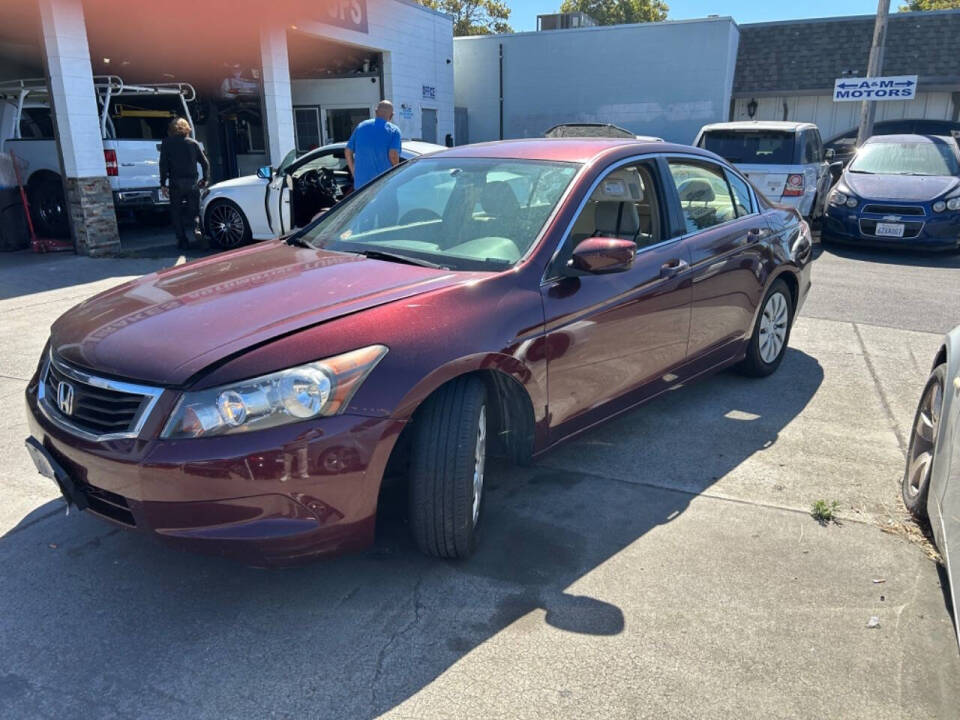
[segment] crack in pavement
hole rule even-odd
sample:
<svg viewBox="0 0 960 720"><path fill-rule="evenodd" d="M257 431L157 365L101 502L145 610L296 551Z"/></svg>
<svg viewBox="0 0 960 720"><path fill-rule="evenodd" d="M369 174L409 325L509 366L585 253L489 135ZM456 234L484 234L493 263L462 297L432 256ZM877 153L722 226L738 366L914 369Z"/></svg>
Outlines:
<svg viewBox="0 0 960 720"><path fill-rule="evenodd" d="M865 362L884 410L887 416L893 431L897 439L902 454L906 457L906 443L901 429L892 408L888 398L882 387L878 375L859 328L858 323L851 323L861 348Z"/></svg>
<svg viewBox="0 0 960 720"><path fill-rule="evenodd" d="M377 705L377 691L387 653L391 646L399 639L420 623L423 606L420 597L422 585L424 580L423 575L420 575L413 589L412 595L414 616L408 623L394 632L383 646L378 654L374 676L371 683L371 711L375 713Z"/></svg>

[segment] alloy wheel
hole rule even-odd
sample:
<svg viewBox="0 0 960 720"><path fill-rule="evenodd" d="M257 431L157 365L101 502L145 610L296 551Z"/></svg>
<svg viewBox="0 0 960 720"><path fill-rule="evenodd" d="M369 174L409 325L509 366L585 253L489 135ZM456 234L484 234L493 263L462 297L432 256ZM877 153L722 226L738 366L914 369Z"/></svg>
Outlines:
<svg viewBox="0 0 960 720"><path fill-rule="evenodd" d="M482 497L486 452L486 410L484 404L480 410L475 449L475 463L473 479L473 493L472 518L474 526L478 523Z"/></svg>
<svg viewBox="0 0 960 720"><path fill-rule="evenodd" d="M928 385L921 400L914 425L905 486L906 493L912 498L917 497L929 481L943 400L943 385L940 377L935 375Z"/></svg>
<svg viewBox="0 0 960 720"><path fill-rule="evenodd" d="M770 364L776 360L784 348L789 317L788 302L782 293L776 291L768 299L763 309L760 325L759 350L761 358L765 363Z"/></svg>
<svg viewBox="0 0 960 720"><path fill-rule="evenodd" d="M221 247L234 247L242 242L245 232L245 226L243 218L238 209L224 202L213 207L209 212L208 231L214 241Z"/></svg>

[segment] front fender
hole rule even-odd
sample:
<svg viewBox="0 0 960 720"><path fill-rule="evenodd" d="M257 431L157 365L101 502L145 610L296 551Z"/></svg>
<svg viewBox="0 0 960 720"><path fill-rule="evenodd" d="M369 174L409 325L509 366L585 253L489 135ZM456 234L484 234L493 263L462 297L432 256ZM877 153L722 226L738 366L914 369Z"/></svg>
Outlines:
<svg viewBox="0 0 960 720"><path fill-rule="evenodd" d="M442 385L459 376L478 371L490 371L499 372L517 381L526 392L532 404L535 423L539 424L545 420L547 399L542 379L515 355L510 355L503 353L478 353L451 361L437 368L424 377L409 390L397 406L394 415L397 419L407 420L425 399ZM524 354L538 340L534 339L521 343L517 349L518 354Z"/></svg>

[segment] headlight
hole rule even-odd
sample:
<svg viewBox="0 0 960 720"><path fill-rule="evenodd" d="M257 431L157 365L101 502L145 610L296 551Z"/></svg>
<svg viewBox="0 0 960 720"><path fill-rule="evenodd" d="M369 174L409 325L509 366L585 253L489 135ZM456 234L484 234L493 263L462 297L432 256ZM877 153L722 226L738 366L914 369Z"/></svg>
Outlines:
<svg viewBox="0 0 960 720"><path fill-rule="evenodd" d="M842 192L836 189L831 195L829 199L830 204L833 204L839 206L845 205L848 199L847 195Z"/></svg>
<svg viewBox="0 0 960 720"><path fill-rule="evenodd" d="M845 205L849 208L856 208L858 204L857 198L853 196L847 196Z"/></svg>
<svg viewBox="0 0 960 720"><path fill-rule="evenodd" d="M946 203L947 208L952 211L960 210L960 197L955 197L947 200Z"/></svg>
<svg viewBox="0 0 960 720"><path fill-rule="evenodd" d="M330 358L255 378L201 391L184 393L160 436L166 438L187 438L231 434L273 427L316 417L336 415L343 411L364 380L387 352L386 346L373 345Z"/></svg>
<svg viewBox="0 0 960 720"><path fill-rule="evenodd" d="M933 202L932 208L934 212L942 212L946 210L947 206L946 202L942 201Z"/></svg>

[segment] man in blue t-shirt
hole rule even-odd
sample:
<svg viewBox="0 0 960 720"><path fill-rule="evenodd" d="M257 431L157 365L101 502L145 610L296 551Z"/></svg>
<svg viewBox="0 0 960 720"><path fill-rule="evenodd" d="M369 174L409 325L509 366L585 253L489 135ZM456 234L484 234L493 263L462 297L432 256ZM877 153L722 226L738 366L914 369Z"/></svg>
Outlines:
<svg viewBox="0 0 960 720"><path fill-rule="evenodd" d="M384 100L377 105L375 118L364 121L355 128L347 144L345 155L346 161L354 179L354 189L358 190L379 175L399 163L401 146L401 130L390 121L393 115L393 106L390 101Z"/></svg>

